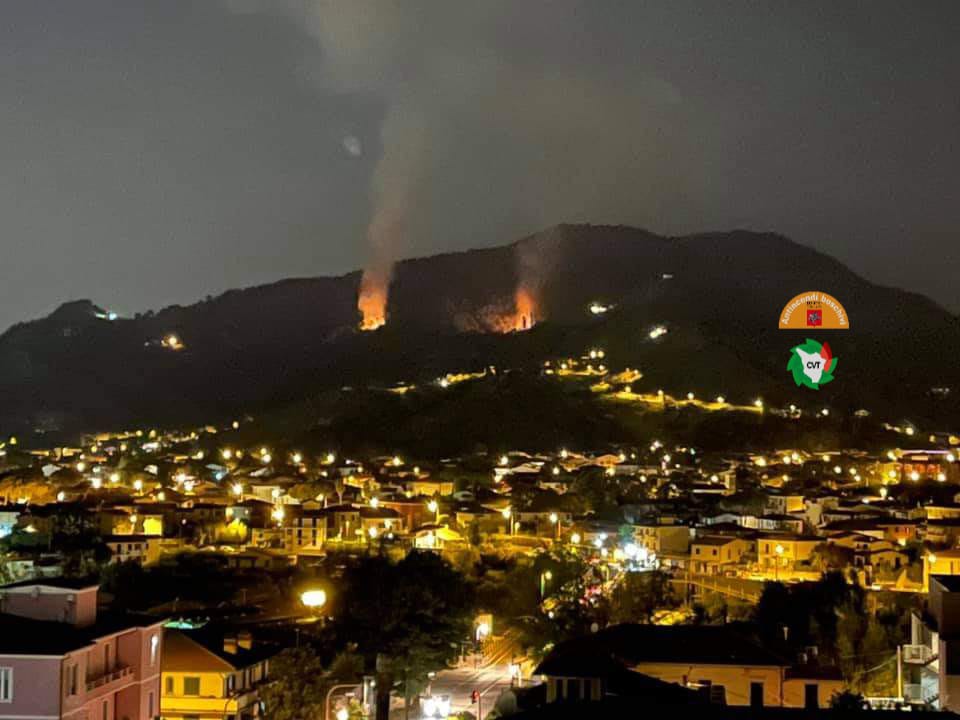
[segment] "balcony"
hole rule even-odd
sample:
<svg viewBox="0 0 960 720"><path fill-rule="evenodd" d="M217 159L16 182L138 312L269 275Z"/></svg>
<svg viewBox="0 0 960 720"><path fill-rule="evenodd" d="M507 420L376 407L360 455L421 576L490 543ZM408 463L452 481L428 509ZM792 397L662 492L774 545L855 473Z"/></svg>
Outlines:
<svg viewBox="0 0 960 720"><path fill-rule="evenodd" d="M133 676L133 668L125 666L122 667L118 667L111 671L87 680L86 685L86 690L88 694L94 692L98 689L112 684L118 681Z"/></svg>
<svg viewBox="0 0 960 720"><path fill-rule="evenodd" d="M925 665L936 659L936 655L931 648L925 645L904 645L902 648L902 657L904 663L919 665Z"/></svg>

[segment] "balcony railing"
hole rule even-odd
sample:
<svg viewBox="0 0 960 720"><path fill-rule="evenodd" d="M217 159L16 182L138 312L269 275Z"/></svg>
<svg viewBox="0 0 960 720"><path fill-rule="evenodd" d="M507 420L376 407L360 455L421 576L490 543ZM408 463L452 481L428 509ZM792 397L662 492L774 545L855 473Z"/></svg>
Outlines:
<svg viewBox="0 0 960 720"><path fill-rule="evenodd" d="M86 687L88 693L98 688L118 680L122 679L133 674L133 669L130 667L118 667L112 671L103 674L95 678L87 680Z"/></svg>
<svg viewBox="0 0 960 720"><path fill-rule="evenodd" d="M931 648L925 645L904 645L902 651L902 656L905 663L925 665L935 658L935 654Z"/></svg>

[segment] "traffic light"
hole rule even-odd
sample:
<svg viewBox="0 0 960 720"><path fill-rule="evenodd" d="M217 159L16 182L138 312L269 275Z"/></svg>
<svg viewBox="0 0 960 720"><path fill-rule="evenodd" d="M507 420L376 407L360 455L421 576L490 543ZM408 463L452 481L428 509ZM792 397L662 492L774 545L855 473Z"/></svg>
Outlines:
<svg viewBox="0 0 960 720"><path fill-rule="evenodd" d="M479 700L480 696L479 692L476 689L472 691L471 696L471 700L472 704L477 704Z"/></svg>

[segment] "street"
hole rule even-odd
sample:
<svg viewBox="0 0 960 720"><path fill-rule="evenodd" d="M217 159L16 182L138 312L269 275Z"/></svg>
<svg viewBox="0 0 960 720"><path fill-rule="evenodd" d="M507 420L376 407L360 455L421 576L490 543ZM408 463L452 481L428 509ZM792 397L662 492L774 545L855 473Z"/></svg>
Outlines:
<svg viewBox="0 0 960 720"><path fill-rule="evenodd" d="M433 695L449 695L451 702L451 714L467 711L479 717L478 708L484 717L492 710L497 699L502 691L511 685L510 673L508 664L482 666L478 669L466 667L439 672L432 682L431 691ZM471 694L476 689L480 695L479 707L471 702Z"/></svg>

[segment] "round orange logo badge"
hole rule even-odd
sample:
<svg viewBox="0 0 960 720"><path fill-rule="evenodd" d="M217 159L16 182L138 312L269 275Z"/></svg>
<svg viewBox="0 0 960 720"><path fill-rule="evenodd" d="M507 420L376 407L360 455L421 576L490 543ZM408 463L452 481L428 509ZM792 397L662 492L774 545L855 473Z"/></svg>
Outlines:
<svg viewBox="0 0 960 720"><path fill-rule="evenodd" d="M797 295L786 303L779 316L778 328L790 330L849 330L849 319L845 309L837 299L826 293L818 291L809 291Z"/></svg>

